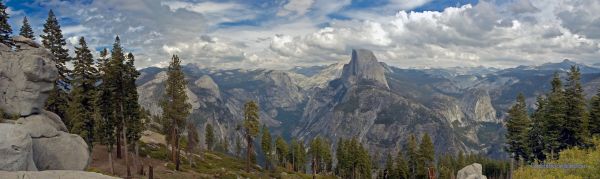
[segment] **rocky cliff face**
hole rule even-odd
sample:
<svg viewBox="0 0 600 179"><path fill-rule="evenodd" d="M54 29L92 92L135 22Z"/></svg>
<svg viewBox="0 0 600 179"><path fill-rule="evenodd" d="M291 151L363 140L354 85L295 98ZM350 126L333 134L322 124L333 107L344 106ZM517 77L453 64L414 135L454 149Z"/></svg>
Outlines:
<svg viewBox="0 0 600 179"><path fill-rule="evenodd" d="M377 60L375 56L371 51L363 49L359 49L354 51L353 49L350 62L343 67L342 78L346 86L351 86L355 85L361 81L368 81L373 83L373 85L389 88L385 75L385 69L383 65Z"/></svg>
<svg viewBox="0 0 600 179"><path fill-rule="evenodd" d="M63 170L84 170L87 166L90 158L87 145L81 137L68 133L64 123L56 114L43 110L44 104L48 96L48 92L53 88L53 83L57 76L57 69L51 60L51 54L31 40L18 36L13 39L16 45L14 49L0 44L0 92L0 109L5 112L2 116L15 116L18 120L4 119L0 126L0 170L11 171Z"/></svg>
<svg viewBox="0 0 600 179"><path fill-rule="evenodd" d="M203 69L190 64L184 67L189 90L198 99L192 115L202 133L207 122L214 126L219 140L227 140L231 149L242 135L234 128L242 123L243 105L247 100L256 100L260 105L261 123L266 124L275 135L281 135L289 139L293 137L309 140L316 136L328 137L333 142L341 137L347 138L356 137L374 151L388 151L401 148L409 134L421 135L426 132L430 134L439 152L451 152L464 151L499 157L505 156L502 151L505 111L513 104L516 94L523 91L531 102L536 95L548 89L553 70L561 70L564 65L546 64L542 67L502 69L492 69L483 67L436 69L403 69L389 66L377 61L375 55L367 50L353 50L351 57L346 64L334 64L327 66L296 68L289 70L247 70L239 69L231 70ZM141 71L144 76L140 80L140 102L152 111L161 112L155 104L161 93L164 69L149 68ZM589 68L589 73L585 73L582 77L587 94L594 94L600 83L600 73L592 73L595 69Z"/></svg>

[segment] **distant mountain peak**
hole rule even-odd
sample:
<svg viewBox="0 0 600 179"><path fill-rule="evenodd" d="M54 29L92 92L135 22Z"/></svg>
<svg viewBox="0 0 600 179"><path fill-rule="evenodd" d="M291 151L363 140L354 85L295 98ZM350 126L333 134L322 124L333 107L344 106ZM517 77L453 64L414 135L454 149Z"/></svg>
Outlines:
<svg viewBox="0 0 600 179"><path fill-rule="evenodd" d="M387 88L389 88L385 75L386 68L379 62L375 56L372 51L364 49L353 49L350 62L343 67L342 78L346 85L353 85L360 81L365 80L369 81L374 82L375 85Z"/></svg>

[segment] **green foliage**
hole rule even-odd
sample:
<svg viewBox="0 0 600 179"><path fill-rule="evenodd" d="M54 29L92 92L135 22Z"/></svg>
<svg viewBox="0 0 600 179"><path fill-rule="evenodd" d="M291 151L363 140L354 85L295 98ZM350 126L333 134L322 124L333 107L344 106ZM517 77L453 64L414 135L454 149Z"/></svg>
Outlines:
<svg viewBox="0 0 600 179"><path fill-rule="evenodd" d="M66 119L66 113L68 101L69 101L67 92L69 89L70 83L69 76L72 72L67 68L66 64L71 60L68 53L68 49L66 47L66 42L62 34L62 30L60 29L60 25L55 15L52 10L50 10L45 24L44 25L43 34L41 35L43 47L50 50L50 52L53 56L52 60L54 61L59 75L56 81L53 89L49 94L48 100L46 102L46 109L59 115L62 119ZM68 125L68 120L64 122Z"/></svg>
<svg viewBox="0 0 600 179"><path fill-rule="evenodd" d="M356 138L349 140L339 139L337 151L336 155L338 160L336 171L338 175L343 178L370 178L371 174L372 167L372 163L371 158L367 150L360 144Z"/></svg>
<svg viewBox="0 0 600 179"><path fill-rule="evenodd" d="M135 61L134 55L130 53L126 56L126 60L123 66L123 71L122 75L123 81L123 87L124 95L123 100L125 124L127 128L126 135L131 143L137 141L141 138L141 134L145 129L145 125L143 124L142 117L143 110L137 101L139 96L137 92L136 81L140 74L136 69L134 65Z"/></svg>
<svg viewBox="0 0 600 179"><path fill-rule="evenodd" d="M94 68L94 61L93 56L86 43L84 37L79 38L79 47L75 47L75 51L76 55L73 62L74 68L72 76L72 84L71 99L69 102L69 106L67 110L68 126L71 132L80 135L88 144L91 147L94 140L95 122L95 118L94 113L96 109L95 101L96 91L96 83L98 75L96 68Z"/></svg>
<svg viewBox="0 0 600 179"><path fill-rule="evenodd" d="M207 123L205 129L205 143L207 147L207 150L212 151L213 147L214 147L215 139L213 128L211 124L209 123Z"/></svg>
<svg viewBox="0 0 600 179"><path fill-rule="evenodd" d="M552 82L552 89L548 96L547 103L545 107L544 115L544 124L543 122L545 136L544 136L545 152L551 155L551 157L555 158L558 156L554 155L560 150L561 144L560 140L562 129L562 125L565 119L565 114L566 106L564 92L562 86L562 82L559 77L558 73L555 73Z"/></svg>
<svg viewBox="0 0 600 179"><path fill-rule="evenodd" d="M169 139L174 151L179 151L179 140L182 130L186 126L185 124L187 119L190 114L191 104L187 103L188 99L186 92L186 83L184 74L182 70L180 58L174 54L167 70L167 76L165 93L161 101L162 115L162 119L165 119L164 127L168 130L166 134L168 141ZM173 160L178 163L179 160L179 155L174 155Z"/></svg>
<svg viewBox="0 0 600 179"><path fill-rule="evenodd" d="M318 136L311 141L310 146L308 153L311 157L312 158L311 162L312 166L312 169L316 171L316 173L329 172L332 170L332 162L331 147L330 149L331 144L325 139L322 138Z"/></svg>
<svg viewBox="0 0 600 179"><path fill-rule="evenodd" d="M421 137L421 142L419 146L419 162L421 165L419 173L419 176L423 176L423 177L427 176L428 171L425 169L430 168L434 168L435 166L434 161L435 153L433 144L430 137L429 137L428 133L426 133Z"/></svg>
<svg viewBox="0 0 600 179"><path fill-rule="evenodd" d="M253 142L254 138L258 135L259 129L259 108L257 103L253 101L250 101L245 104L244 109L244 121L243 125L245 133L245 135L247 143L247 153L246 151L247 159L247 170L249 173L250 167L250 163L255 159L253 146Z"/></svg>
<svg viewBox="0 0 600 179"><path fill-rule="evenodd" d="M581 165L586 166L583 168L535 168L531 166L526 166L518 168L513 174L513 178L530 178L534 179L557 178L600 178L600 155L600 138L593 138L592 142L596 147L584 149L577 147L564 150L560 152L560 159L549 159L544 162L545 164L564 165Z"/></svg>
<svg viewBox="0 0 600 179"><path fill-rule="evenodd" d="M408 160L407 162L408 164L408 171L409 177L414 178L418 175L418 168L421 168L422 164L421 162L420 164L420 159L418 151L417 140L413 133L411 134L407 142L406 147L407 145L406 152L406 156Z"/></svg>
<svg viewBox="0 0 600 179"><path fill-rule="evenodd" d="M299 141L295 138L293 138L290 143L289 150L288 158L288 162L290 162L292 166L292 170L297 172L300 171L304 171L306 162L306 156L304 144L302 141Z"/></svg>
<svg viewBox="0 0 600 179"><path fill-rule="evenodd" d="M22 23L22 27L21 27L19 35L20 35L24 37L28 38L32 40L36 40L35 39L34 33L30 25L26 16L24 16Z"/></svg>
<svg viewBox="0 0 600 179"><path fill-rule="evenodd" d="M586 100L583 93L584 92L580 81L581 79L580 69L575 66L571 66L571 68L567 75L568 75L567 82L565 88L565 100L566 106L565 115L565 119L563 123L561 135L561 147L562 149L575 146L584 147L587 145L586 139L589 136Z"/></svg>
<svg viewBox="0 0 600 179"><path fill-rule="evenodd" d="M95 97L95 103L96 107L94 113L96 121L96 131L98 140L103 144L108 146L108 150L112 152L112 147L116 139L115 135L116 119L113 114L113 110L116 106L112 101L112 95L114 94L112 91L111 83L109 83L113 77L109 68L109 63L108 50L104 48L100 53L99 57L100 57L97 61L96 66L99 72L99 77L101 81L100 85L97 86L97 93Z"/></svg>
<svg viewBox="0 0 600 179"><path fill-rule="evenodd" d="M545 98L541 96L538 96L536 102L537 109L533 113L531 117L531 125L529 131L527 135L527 143L530 153L528 157L529 162L534 161L543 161L546 157L544 152L545 148L544 139L544 118L545 114L544 114L546 102Z"/></svg>
<svg viewBox="0 0 600 179"><path fill-rule="evenodd" d="M275 150L279 166L284 167L285 167L286 161L286 157L288 153L288 145L286 141L284 140L282 136L278 136L276 139L275 144Z"/></svg>
<svg viewBox="0 0 600 179"><path fill-rule="evenodd" d="M528 143L528 134L531 123L527 113L527 107L525 102L525 98L523 94L519 94L517 98L517 103L511 107L508 113L507 121L506 126L507 127L506 140L507 147L506 149L508 153L513 154L515 159L518 160L522 158L526 160L529 158L530 151Z"/></svg>
<svg viewBox="0 0 600 179"><path fill-rule="evenodd" d="M10 46L13 44L11 39L10 36L12 33L12 29L9 23L8 24L9 15L7 12L7 8L2 1L1 3L0 1L0 43L2 43L8 46Z"/></svg>
<svg viewBox="0 0 600 179"><path fill-rule="evenodd" d="M599 89L596 95L592 97L590 108L589 127L591 135L598 136L600 136L600 89Z"/></svg>
<svg viewBox="0 0 600 179"><path fill-rule="evenodd" d="M269 164L272 159L272 154L271 156L272 150L272 140L271 135L268 128L267 129L266 125L263 125L262 129L261 142L261 149L265 158L265 168L268 169L269 169Z"/></svg>

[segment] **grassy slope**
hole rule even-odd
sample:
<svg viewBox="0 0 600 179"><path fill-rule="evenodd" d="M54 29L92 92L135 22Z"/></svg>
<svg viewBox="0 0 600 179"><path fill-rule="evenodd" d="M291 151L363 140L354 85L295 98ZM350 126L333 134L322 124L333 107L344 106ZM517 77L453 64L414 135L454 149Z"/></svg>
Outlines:
<svg viewBox="0 0 600 179"><path fill-rule="evenodd" d="M169 153L164 145L148 144L140 144L140 150L141 162L145 167L145 173L148 169L148 165L152 165L154 169L154 177L158 179L175 178L181 179L192 178L230 178L234 179L239 177L246 178L304 178L308 179L313 177L310 175L287 172L280 168L276 171L270 171L266 172L257 166L253 166L253 172L249 173L245 172L245 160L218 152L202 152L202 155L195 154L191 157L195 164L189 166L189 161L186 154L182 153L182 171L174 171L174 167L173 163L169 162L167 158ZM96 145L92 154L92 161L87 171L91 171L111 175L108 160L108 154L105 146ZM114 176L124 177L126 172L124 159L116 159L116 152L113 151L115 174ZM134 178L147 178L147 176L142 176L134 175ZM317 178L334 178L328 177L318 176ZM133 167L131 167L132 173L135 173ZM133 163L133 159L130 159L130 163Z"/></svg>

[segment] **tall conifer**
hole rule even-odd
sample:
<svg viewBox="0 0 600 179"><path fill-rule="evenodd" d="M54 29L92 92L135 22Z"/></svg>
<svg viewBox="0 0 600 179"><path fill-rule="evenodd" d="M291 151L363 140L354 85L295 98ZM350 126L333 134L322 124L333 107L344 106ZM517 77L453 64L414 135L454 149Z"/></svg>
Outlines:
<svg viewBox="0 0 600 179"><path fill-rule="evenodd" d="M69 100L67 91L70 91L70 80L69 76L71 72L66 65L71 59L66 48L66 42L62 34L62 30L60 29L60 25L55 15L52 10L50 10L43 30L43 34L39 36L42 38L42 43L45 48L50 50L50 51L53 56L52 60L54 61L59 75L56 81L53 89L49 94L49 96L46 102L46 108L50 111L55 113L65 120L65 116L67 105Z"/></svg>
<svg viewBox="0 0 600 179"><path fill-rule="evenodd" d="M590 113L589 126L591 135L595 136L599 136L600 134L600 89L598 89L598 91L596 95L592 97L591 103L590 106Z"/></svg>
<svg viewBox="0 0 600 179"><path fill-rule="evenodd" d="M9 15L7 12L7 8L4 4L4 3L0 1L0 43L2 43L8 46L14 45L11 39L12 29L9 23L8 24Z"/></svg>
<svg viewBox="0 0 600 179"><path fill-rule="evenodd" d="M181 62L178 56L173 55L172 59L168 68L165 94L161 103L163 111L163 118L169 120L170 120L169 129L170 135L169 135L172 148L172 157L173 161L176 165L176 170L179 170L179 137L185 124L186 120L190 113L191 105L187 103L188 99L186 92L186 83L184 74L181 66Z"/></svg>
<svg viewBox="0 0 600 179"><path fill-rule="evenodd" d="M94 114L96 106L95 102L96 90L96 85L98 73L96 68L94 68L94 61L93 56L87 45L87 44L83 36L79 40L79 47L75 47L76 56L74 62L74 68L72 76L73 79L72 84L71 98L67 112L68 122L67 124L71 132L78 134L86 141L91 148L93 143L95 127Z"/></svg>
<svg viewBox="0 0 600 179"><path fill-rule="evenodd" d="M22 27L21 27L19 35L20 35L24 37L28 38L32 40L35 40L35 38L33 30L30 25L26 16L23 19L22 23Z"/></svg>
<svg viewBox="0 0 600 179"><path fill-rule="evenodd" d="M568 73L567 83L565 89L565 99L566 103L565 120L563 123L563 129L561 133L561 140L562 148L566 148L576 146L582 147L586 146L588 137L589 136L586 100L584 96L581 81L581 76L580 69L575 66L571 66L570 70Z"/></svg>
<svg viewBox="0 0 600 179"><path fill-rule="evenodd" d="M527 142L529 137L528 136L529 128L531 124L527 112L527 108L524 95L521 92L517 97L516 103L510 108L506 125L507 130L506 137L507 148L508 153L513 154L516 160L518 160L522 158L527 159L529 156L529 148Z"/></svg>
<svg viewBox="0 0 600 179"><path fill-rule="evenodd" d="M247 172L250 172L250 168L251 160L253 156L254 152L253 145L254 138L258 135L259 129L259 108L255 101L250 101L245 104L244 111L244 124L243 124L245 132L245 136L247 143L247 164L246 168Z"/></svg>

